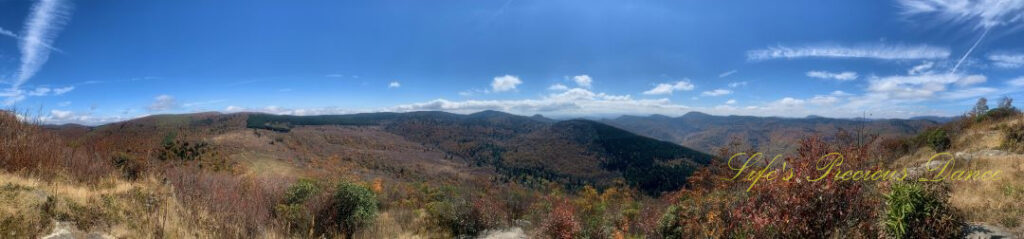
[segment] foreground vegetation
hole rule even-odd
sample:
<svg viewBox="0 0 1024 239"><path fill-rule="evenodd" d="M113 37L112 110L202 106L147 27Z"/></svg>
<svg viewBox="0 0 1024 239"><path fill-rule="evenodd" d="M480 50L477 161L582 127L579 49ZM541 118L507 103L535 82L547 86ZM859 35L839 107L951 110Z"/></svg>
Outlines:
<svg viewBox="0 0 1024 239"><path fill-rule="evenodd" d="M296 141L288 134L302 134L300 124L332 125L343 120L361 127L381 127L365 116L315 119L262 116L256 120L236 119L250 128L204 127L203 133L178 126L166 127L173 133L123 134L105 133L137 127L129 124L105 126L89 132L94 135L70 137L22 120L8 111L0 115L0 232L11 238L35 238L71 223L74 233L133 238L435 238L512 235L536 238L797 238L946 238L962 236L971 222L983 222L1018 229L1024 213L1024 169L1019 161L974 161L966 166L1009 169L1007 178L979 185L959 182L886 182L824 180L816 182L778 181L754 185L726 180L735 174L724 161L715 160L693 172L658 156L695 154L652 141L630 139L633 135L583 122L565 122L569 129L595 129L596 138L582 138L615 157L600 166L628 176L594 186L587 180L568 182L510 166L503 171L496 163L470 164L457 170L481 172L475 174L459 173L443 177L396 164L384 164L373 154L352 154L294 161L308 168L287 167L284 173L270 173L283 166L259 166L229 155L239 155L213 135L244 135L255 144L289 152L305 150L313 141ZM992 130L1000 136L986 147L1021 153L1024 136L1020 113L1008 104L995 109L975 110L959 119L908 138L886 138L842 130L834 135L804 137L785 160L798 172L816 171L818 157L835 151L845 155L845 169L911 167L921 164L922 156L939 151L977 151L975 135L978 130ZM470 158L481 148L501 146L501 140L480 138L497 144L464 148L468 142L434 141L445 159ZM383 152L409 151L427 155L428 148L395 143L354 143L325 134L316 137L348 142L347 147L365 147ZM715 152L720 160L741 152L751 154L755 151L738 139ZM157 125L208 124L235 119L219 118L176 122L159 121ZM533 145L507 145L503 156L517 156ZM969 198L976 194L995 194L985 203ZM410 124L421 128L419 138L436 129L422 124ZM656 179L683 174L683 182ZM464 133L492 130L488 128L474 128ZM662 151L641 151L654 145ZM89 143L76 139L94 137ZM392 130L412 130L405 126Z"/></svg>

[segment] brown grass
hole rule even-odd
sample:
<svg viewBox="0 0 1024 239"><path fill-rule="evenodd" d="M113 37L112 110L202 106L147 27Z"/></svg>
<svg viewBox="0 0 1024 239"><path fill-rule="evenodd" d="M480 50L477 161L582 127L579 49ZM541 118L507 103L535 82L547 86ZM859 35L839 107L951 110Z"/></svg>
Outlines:
<svg viewBox="0 0 1024 239"><path fill-rule="evenodd" d="M1007 156L981 157L970 162L964 167L976 170L1001 170L1000 177L990 181L957 181L953 183L950 203L965 212L968 220L976 222L983 222L993 225L999 225L1014 230L1018 233L1024 233L1024 229L1021 225L1024 218L1024 156L1019 155Z"/></svg>

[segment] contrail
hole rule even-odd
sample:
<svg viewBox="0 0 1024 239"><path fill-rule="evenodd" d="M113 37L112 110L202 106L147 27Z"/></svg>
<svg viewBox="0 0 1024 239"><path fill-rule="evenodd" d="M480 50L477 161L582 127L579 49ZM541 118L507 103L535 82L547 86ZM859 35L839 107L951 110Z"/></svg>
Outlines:
<svg viewBox="0 0 1024 239"><path fill-rule="evenodd" d="M958 69L959 67L972 52L979 44L984 38L987 34L989 32L990 28L986 27L982 34L978 39L972 46L958 61L953 68L950 73L955 73Z"/></svg>
<svg viewBox="0 0 1024 239"><path fill-rule="evenodd" d="M25 23L24 32L21 36L20 40L21 64L18 71L11 88L16 89L29 80L47 61L52 48L51 45L66 22L69 14L68 6L65 6L61 0L41 0L34 5L28 18Z"/></svg>
<svg viewBox="0 0 1024 239"><path fill-rule="evenodd" d="M22 38L15 33L11 31L6 30L2 28L0 28L0 35L8 36L17 40L22 40ZM48 44L44 44L44 47L48 48L53 51L55 51L59 53L65 53L60 49L52 46Z"/></svg>

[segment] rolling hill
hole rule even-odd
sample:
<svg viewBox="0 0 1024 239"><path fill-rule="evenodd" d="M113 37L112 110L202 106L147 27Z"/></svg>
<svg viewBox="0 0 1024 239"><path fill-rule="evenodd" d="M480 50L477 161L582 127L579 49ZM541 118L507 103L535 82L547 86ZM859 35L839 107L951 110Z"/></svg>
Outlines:
<svg viewBox="0 0 1024 239"><path fill-rule="evenodd" d="M715 116L697 112L691 112L679 117L670 117L662 115L640 116L624 116L612 119L606 119L601 122L639 134L661 140L677 143L684 146L708 152L729 144L734 139L739 139L742 144L763 151L788 153L794 149L796 140L809 135L829 136L841 129L855 133L874 134L884 137L899 137L913 135L923 129L939 125L936 121L928 119L911 119L907 120L897 119L867 120L839 119L816 117L794 118L740 116Z"/></svg>
<svg viewBox="0 0 1024 239"><path fill-rule="evenodd" d="M343 115L297 116L245 113L228 114L206 113L179 115L158 115L95 127L86 132L77 127L57 127L51 128L75 138L76 143L143 156L158 154L195 154L196 162L212 167L242 166L244 173L259 174L271 173L305 175L351 174L354 167L363 178L386 177L396 180L437 181L451 180L458 181L491 180L534 182L539 179L557 182L568 187L591 185L606 187L625 182L651 195L680 188L690 173L713 160L711 155L678 145L642 136L595 121L585 120L556 121L540 117L526 117L495 111L485 111L466 115L441 112L371 113Z"/></svg>

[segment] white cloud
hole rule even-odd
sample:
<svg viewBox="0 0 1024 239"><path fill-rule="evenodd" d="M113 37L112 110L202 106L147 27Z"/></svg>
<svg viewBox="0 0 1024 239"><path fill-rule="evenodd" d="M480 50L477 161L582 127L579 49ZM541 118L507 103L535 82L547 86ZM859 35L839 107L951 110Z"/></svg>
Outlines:
<svg viewBox="0 0 1024 239"><path fill-rule="evenodd" d="M192 108L200 106L215 104L224 102L227 100L208 100L210 101L192 102L182 104L183 107L188 108Z"/></svg>
<svg viewBox="0 0 1024 239"><path fill-rule="evenodd" d="M976 28L981 28L990 29L997 26L1012 26L1018 22L1024 21L1024 1L1016 0L898 0L899 5L903 10L903 14L907 16L928 15L938 18L940 20L934 22L974 24Z"/></svg>
<svg viewBox="0 0 1024 239"><path fill-rule="evenodd" d="M564 92L552 93L537 99L503 100L478 100L452 101L444 99L438 99L426 102L401 105L389 108L385 111L397 111L401 112L412 111L437 110L461 113L470 113L485 110L497 110L520 114L532 114L541 113L551 116L583 116L599 114L648 114L673 112L684 113L689 107L672 103L667 99L634 99L628 95L612 95L604 93L597 93L581 88L574 88Z"/></svg>
<svg viewBox="0 0 1024 239"><path fill-rule="evenodd" d="M20 39L20 37L18 35L13 32L6 30L1 27L0 28L0 35L3 35L11 37L16 39Z"/></svg>
<svg viewBox="0 0 1024 239"><path fill-rule="evenodd" d="M643 94L650 95L654 95L671 94L675 91L689 91L694 89L694 85L687 80L683 80L673 83L660 83L650 90L643 92Z"/></svg>
<svg viewBox="0 0 1024 239"><path fill-rule="evenodd" d="M585 75L578 75L573 77L573 81L579 86L585 88L591 88L592 80L593 79L589 76L584 74Z"/></svg>
<svg viewBox="0 0 1024 239"><path fill-rule="evenodd" d="M940 98L953 99L974 99L988 95L993 94L999 91L998 89L987 87L973 87L969 88L964 88L951 91L942 94Z"/></svg>
<svg viewBox="0 0 1024 239"><path fill-rule="evenodd" d="M949 49L925 45L918 45L914 46L904 45L884 45L876 44L874 45L864 45L851 47L834 45L830 46L814 46L792 47L780 46L757 50L748 51L747 56L748 60L791 59L812 57L823 58L864 58L886 60L940 59L944 59L949 57L950 53Z"/></svg>
<svg viewBox="0 0 1024 239"><path fill-rule="evenodd" d="M86 113L61 110L51 110L49 114L36 117L29 117L22 115L18 115L19 119L35 121L46 124L62 124L71 123L87 125L98 125L108 123L121 121L139 117L143 117L147 115L138 115L130 117L120 116L94 116L90 113L86 112Z"/></svg>
<svg viewBox="0 0 1024 239"><path fill-rule="evenodd" d="M226 112L238 112L245 111L246 109L246 108L238 106L230 105L231 106L227 106L225 109Z"/></svg>
<svg viewBox="0 0 1024 239"><path fill-rule="evenodd" d="M522 84L522 82L517 76L508 75L500 76L494 78L491 84L493 92L501 92L508 91L516 89L517 85Z"/></svg>
<svg viewBox="0 0 1024 239"><path fill-rule="evenodd" d="M718 75L719 78L722 78L727 77L738 72L737 70L733 70L725 72L724 72Z"/></svg>
<svg viewBox="0 0 1024 239"><path fill-rule="evenodd" d="M65 120L72 116L72 112L70 111L55 110L51 110L51 115L55 118L53 119L61 120Z"/></svg>
<svg viewBox="0 0 1024 239"><path fill-rule="evenodd" d="M57 88L53 89L53 95L62 95L75 89L75 87L73 86L66 86L68 87Z"/></svg>
<svg viewBox="0 0 1024 239"><path fill-rule="evenodd" d="M490 93L490 90L486 89L472 89L468 90L462 91L458 93L460 96L464 96L464 97L468 96L472 96L478 94L486 94Z"/></svg>
<svg viewBox="0 0 1024 239"><path fill-rule="evenodd" d="M962 87L986 82L988 78L982 75L970 75L961 78L956 81L955 84Z"/></svg>
<svg viewBox="0 0 1024 239"><path fill-rule="evenodd" d="M986 57L991 61L992 61L995 66L1003 68L1018 68L1024 66L1024 54L997 53L998 54L990 54Z"/></svg>
<svg viewBox="0 0 1024 239"><path fill-rule="evenodd" d="M982 75L941 74L940 74L928 74L924 75L878 77L870 80L867 89L870 93L877 94L883 94L889 98L904 99L909 99L926 98L934 96L936 93L946 91L950 84L954 84L962 87L984 82L986 81L986 77Z"/></svg>
<svg viewBox="0 0 1024 239"><path fill-rule="evenodd" d="M12 105L17 102L25 99L26 97L24 91L19 89L7 89L0 91L0 97L4 97L5 99L3 103L4 105L8 106Z"/></svg>
<svg viewBox="0 0 1024 239"><path fill-rule="evenodd" d="M738 102L734 99L730 99L726 101L725 104L730 105L736 104Z"/></svg>
<svg viewBox="0 0 1024 239"><path fill-rule="evenodd" d="M779 106L788 107L793 107L803 105L805 101L801 99L798 99L790 97L785 97L781 99L774 102L772 103Z"/></svg>
<svg viewBox="0 0 1024 239"><path fill-rule="evenodd" d="M42 87L38 87L33 90L26 93L27 96L34 96L61 95L71 91L74 89L74 86L66 86L68 87L56 88Z"/></svg>
<svg viewBox="0 0 1024 239"><path fill-rule="evenodd" d="M831 92L830 95L837 96L848 96L853 95L846 92L839 90L838 90Z"/></svg>
<svg viewBox="0 0 1024 239"><path fill-rule="evenodd" d="M17 76L11 88L17 88L34 76L35 74L42 66L47 61L52 49L49 47L56 38L59 32L65 24L70 14L69 7L64 4L62 0L41 0L34 4L24 26L24 33L19 44L21 55L21 64L17 72Z"/></svg>
<svg viewBox="0 0 1024 239"><path fill-rule="evenodd" d="M568 87L562 84L559 83L555 83L557 84L551 85L548 89L548 90L559 91L564 91L569 89Z"/></svg>
<svg viewBox="0 0 1024 239"><path fill-rule="evenodd" d="M388 84L388 88L397 88L401 87L401 84L400 83L396 81L393 81Z"/></svg>
<svg viewBox="0 0 1024 239"><path fill-rule="evenodd" d="M745 86L749 83L746 81L742 81L738 82L732 82L728 84L728 87L733 88L742 87L740 86Z"/></svg>
<svg viewBox="0 0 1024 239"><path fill-rule="evenodd" d="M934 62L930 61L926 61L919 65L917 65L908 70L908 75L915 75L923 73L930 73L930 69L934 66Z"/></svg>
<svg viewBox="0 0 1024 239"><path fill-rule="evenodd" d="M1018 77L1014 79L1007 81L1006 83L1011 86L1018 87L1024 87L1024 76L1020 77Z"/></svg>
<svg viewBox="0 0 1024 239"><path fill-rule="evenodd" d="M245 111L250 112L255 112L286 115L298 115L302 116L309 115L320 115L343 114L374 112L378 112L380 111L360 110L352 110L333 107L323 108L317 108L295 109L271 105L261 108L247 108L232 105L225 108L225 112L229 112L229 113Z"/></svg>
<svg viewBox="0 0 1024 239"><path fill-rule="evenodd" d="M995 89L986 87L975 87L974 85L986 82L988 78L983 75L968 75L956 73L946 73L940 74L927 73L918 75L899 75L880 77L874 77L869 80L864 94L849 97L849 102L840 108L850 111L866 111L870 110L878 113L891 114L912 110L915 105L917 109L930 108L920 104L926 102L932 102L940 100L959 100L993 94L999 91Z"/></svg>
<svg viewBox="0 0 1024 239"><path fill-rule="evenodd" d="M848 71L839 73L835 73L824 71L810 71L805 74L809 77L824 79L832 79L840 81L845 81L854 80L858 78L858 74L856 72L852 72Z"/></svg>
<svg viewBox="0 0 1024 239"><path fill-rule="evenodd" d="M164 111L173 109L178 107L177 103L174 97L169 95L160 95L156 97L155 96L154 101L151 105L146 108L151 111Z"/></svg>
<svg viewBox="0 0 1024 239"><path fill-rule="evenodd" d="M820 105L831 105L837 103L839 100L839 98L834 96L829 96L817 95L810 99L809 102L813 104Z"/></svg>
<svg viewBox="0 0 1024 239"><path fill-rule="evenodd" d="M701 93L701 96L718 96L730 94L733 92L731 90L723 89L714 89L716 90L709 91L705 91Z"/></svg>
<svg viewBox="0 0 1024 239"><path fill-rule="evenodd" d="M37 87L36 89L27 93L28 96L44 96L50 93L51 89L50 88L42 87Z"/></svg>
<svg viewBox="0 0 1024 239"><path fill-rule="evenodd" d="M66 107L71 105L73 103L70 101L62 101L64 102L59 102L57 105L60 107Z"/></svg>

